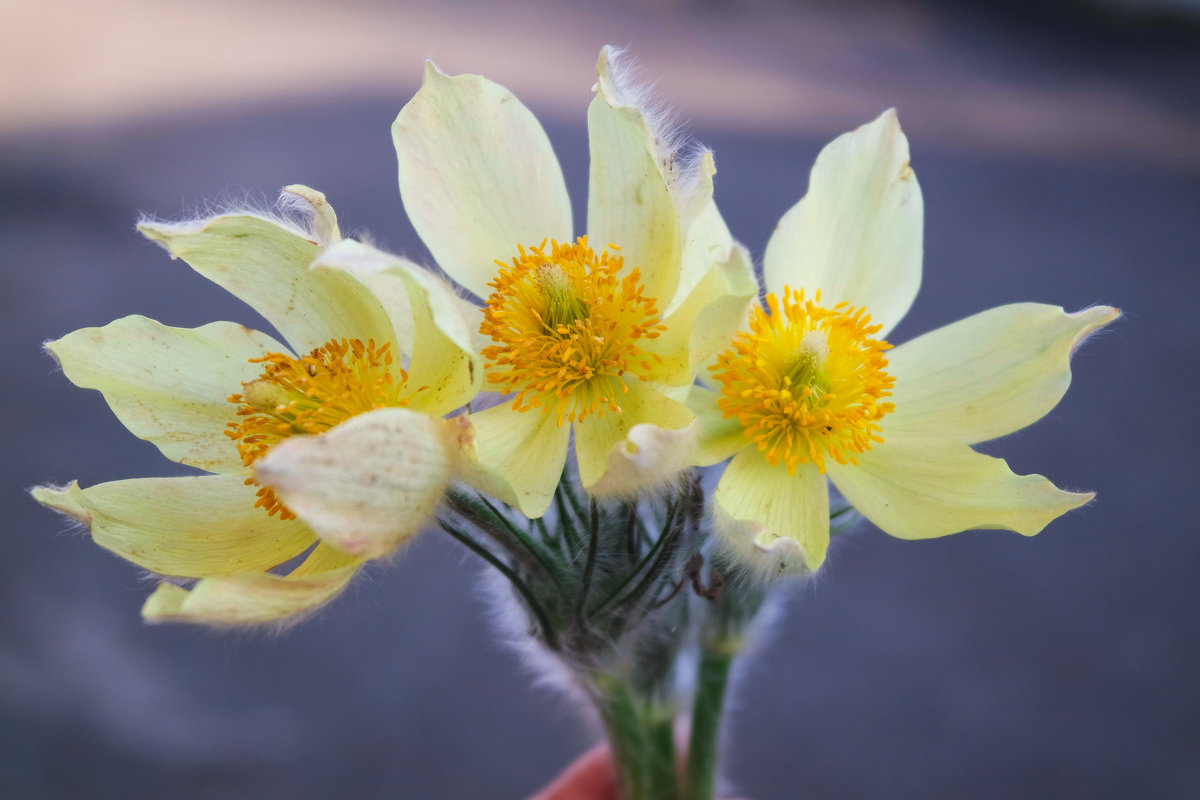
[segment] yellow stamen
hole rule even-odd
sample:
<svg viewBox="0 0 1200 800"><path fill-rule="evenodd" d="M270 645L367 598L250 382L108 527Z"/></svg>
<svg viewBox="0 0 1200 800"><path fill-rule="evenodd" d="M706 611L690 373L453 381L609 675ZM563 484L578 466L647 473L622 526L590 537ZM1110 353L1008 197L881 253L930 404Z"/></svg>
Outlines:
<svg viewBox="0 0 1200 800"><path fill-rule="evenodd" d="M536 408L557 414L558 424L582 420L591 414L603 415L606 411L621 412L618 396L628 391L623 375L627 372L644 380L652 369L651 360L661 362L661 356L644 353L638 341L656 338L664 328L655 299L643 296L640 271L635 268L622 276L623 259L609 250L618 250L613 244L597 255L583 236L572 244L560 244L553 240L527 249L520 245L510 267L499 261L500 273L489 285L496 290L488 299L480 331L497 343L482 350L488 362L488 379L503 394L517 393L512 408L522 412Z"/></svg>
<svg viewBox="0 0 1200 800"><path fill-rule="evenodd" d="M329 341L302 358L271 352L250 362L266 364L260 378L243 384L243 392L229 396L228 401L238 405L236 414L244 419L228 424L225 434L235 441L244 465L249 466L261 458L278 442L291 436L319 434L356 415L380 408L406 406L415 392L406 392L407 373L394 360L389 343L378 347L373 340L342 339ZM284 520L295 517L269 487L260 487L255 505ZM252 475L244 481L248 486L257 482Z"/></svg>
<svg viewBox="0 0 1200 800"><path fill-rule="evenodd" d="M823 474L826 456L841 464L857 462L853 456L882 441L879 420L895 406L881 399L890 396L895 379L883 371L888 362L883 354L892 345L872 338L882 327L871 324L868 314L843 302L831 308L821 307L819 290L813 300L785 286L782 304L773 293L766 296L767 310L757 307L751 313L750 330L739 333L729 350L720 355L712 370L723 391L717 403L726 418L735 418L773 467L783 461L792 475L800 463L813 462Z"/></svg>

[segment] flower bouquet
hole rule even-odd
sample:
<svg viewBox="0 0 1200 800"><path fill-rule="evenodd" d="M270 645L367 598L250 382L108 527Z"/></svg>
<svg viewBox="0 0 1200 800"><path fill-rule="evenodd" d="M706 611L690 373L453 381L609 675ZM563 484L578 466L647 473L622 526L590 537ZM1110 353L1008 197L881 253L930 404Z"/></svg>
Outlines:
<svg viewBox="0 0 1200 800"><path fill-rule="evenodd" d="M997 307L895 347L886 339L916 296L921 277L923 206L906 139L892 110L826 146L812 169L807 194L779 220L759 270L728 230L713 199L714 156L674 135L605 48L588 117L591 156L586 225L575 224L562 173L541 125L509 91L477 75L446 76L434 67L393 124L402 202L437 266L427 267L344 236L324 194L303 186L286 186L276 212L234 210L195 221L141 221L141 233L245 301L273 326L279 338L226 321L183 330L135 315L46 344L73 384L99 390L122 423L169 458L207 474L33 489L35 499L86 524L97 543L160 577L142 612L145 620L227 627L291 624L327 604L371 561L388 558L422 530L445 533L486 562L501 584L494 597L532 665L582 701L603 725L623 799L713 798L722 707L730 672L771 595L821 569L831 538L866 519L893 537L919 539L990 527L1032 535L1093 495L1062 491L1040 475L1021 476L970 446L1028 426L1053 408L1070 384L1069 356L1085 338L1120 314L1102 305L1074 313L1032 302Z"/></svg>

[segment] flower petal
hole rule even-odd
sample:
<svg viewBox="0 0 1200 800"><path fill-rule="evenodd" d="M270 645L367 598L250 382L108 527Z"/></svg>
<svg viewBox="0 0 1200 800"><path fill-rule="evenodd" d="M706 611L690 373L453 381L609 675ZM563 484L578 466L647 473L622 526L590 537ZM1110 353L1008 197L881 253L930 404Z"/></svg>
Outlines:
<svg viewBox="0 0 1200 800"><path fill-rule="evenodd" d="M692 424L696 417L686 406L665 396L650 384L639 380L629 380L626 384L628 391L619 397L621 411L592 415L574 424L576 454L578 459L580 482L589 492L603 494L605 485L619 494L625 491L627 480L619 475L609 475L608 470L615 465L626 477L631 469L642 472L648 482L643 488L652 488L670 478L691 462L698 430ZM632 432L644 424L661 429L666 433L656 434L643 429L635 436ZM649 447L638 467L632 459L643 445Z"/></svg>
<svg viewBox="0 0 1200 800"><path fill-rule="evenodd" d="M646 296L656 299L662 311L670 305L678 285L681 253L681 235L675 201L662 171L661 144L638 105L628 97L629 92L611 73L611 48L604 48L599 57L597 93L589 108L588 119L591 161L590 168L588 210L588 235L590 243L598 251L610 243L619 246L626 270L639 269Z"/></svg>
<svg viewBox="0 0 1200 800"><path fill-rule="evenodd" d="M588 490L596 497L629 498L666 484L694 463L700 423L694 418L689 425L679 429L671 429L648 423L642 423L632 426L624 439L610 449L607 464L601 478Z"/></svg>
<svg viewBox="0 0 1200 800"><path fill-rule="evenodd" d="M351 240L345 240L321 255L313 265L314 270L342 270L359 281L377 297L389 315L400 340L396 343L408 357L408 386L420 390L410 398L409 407L436 416L441 416L466 404L478 392L483 380L483 365L461 304L442 280L407 260Z"/></svg>
<svg viewBox="0 0 1200 800"><path fill-rule="evenodd" d="M300 184L293 184L283 188L279 200L280 207L298 212L301 216L310 219L309 227L318 245L323 249L338 243L342 239L335 211L327 201L326 196L320 192Z"/></svg>
<svg viewBox="0 0 1200 800"><path fill-rule="evenodd" d="M691 384L702 364L728 345L736 333L747 324L749 307L758 294L758 285L748 253L742 247L734 246L725 252L725 260L713 264L699 284L694 286L686 299L664 322L666 330L657 337L646 341L642 349L658 356L662 361L652 361L648 379L676 386Z"/></svg>
<svg viewBox="0 0 1200 800"><path fill-rule="evenodd" d="M225 578L202 579L190 590L162 582L143 605L142 614L147 623L185 622L227 627L272 623L284 620L295 622L317 610L341 592L361 567L361 560L320 544L297 569L287 576L272 574L248 574Z"/></svg>
<svg viewBox="0 0 1200 800"><path fill-rule="evenodd" d="M746 448L737 454L725 469L715 493L715 527L722 549L759 572L768 575L817 571L824 561L829 541L829 495L825 478L810 464L800 464L794 475L789 475L786 465L771 466L755 448Z"/></svg>
<svg viewBox="0 0 1200 800"><path fill-rule="evenodd" d="M572 240L571 210L563 176L546 134L533 115L508 90L477 75L447 76L427 61L424 85L400 112L392 128L399 164L400 192L410 220L440 267L454 280L482 299L491 293L488 283L497 273L496 259L506 263L517 254L517 245L533 246L550 237L564 243Z"/></svg>
<svg viewBox="0 0 1200 800"><path fill-rule="evenodd" d="M883 337L903 318L917 293L921 279L923 211L921 191L909 162L909 147L893 109L874 121L836 139L821 151L812 170L807 195L783 216L770 240L765 254L764 275L766 290L781 295L784 285L805 289L809 296L820 289L823 304L830 307L843 301L866 310L873 322L881 324Z"/></svg>
<svg viewBox="0 0 1200 800"><path fill-rule="evenodd" d="M1119 310L1100 305L1070 315L1058 306L1024 303L994 308L926 334L895 348L888 356L888 372L896 378L892 401L896 407L883 421L885 439L896 436L951 437L969 444L1003 436L1033 423L1050 411L1064 395L1070 383L1070 357L1086 337L1118 317Z"/></svg>
<svg viewBox="0 0 1200 800"><path fill-rule="evenodd" d="M668 316L684 301L715 265L729 260L731 251L736 245L713 199L713 177L717 172L711 151L704 150L699 157L693 183L686 202L679 210L683 237L679 284L672 304L664 309L664 316Z"/></svg>
<svg viewBox="0 0 1200 800"><path fill-rule="evenodd" d="M571 428L569 424L559 425L555 413L542 413L537 409L521 412L512 410L511 402L507 402L468 416L474 429L475 457L464 465L462 476L467 483L519 508L527 517L541 517L549 507L565 465Z"/></svg>
<svg viewBox="0 0 1200 800"><path fill-rule="evenodd" d="M262 368L248 360L286 349L269 336L232 323L218 322L191 329L169 327L141 316L129 316L98 328L83 328L45 345L48 351L58 360L67 378L79 387L99 390L120 421L134 434L155 444L169 459L214 472L234 474L246 472L237 449L226 434L226 424L235 419L235 407L226 399L260 374Z"/></svg>
<svg viewBox="0 0 1200 800"><path fill-rule="evenodd" d="M322 249L311 237L316 236L277 221L251 215L228 215L182 223L143 222L137 227L144 236L163 245L174 258L181 258L198 272L233 293L263 315L298 353L307 353L330 340L345 337L389 342L395 338L383 308L359 282L337 271L310 272L309 267Z"/></svg>
<svg viewBox="0 0 1200 800"><path fill-rule="evenodd" d="M254 465L256 480L272 488L283 502L323 540L339 550L366 558L387 555L414 536L432 517L457 466L457 424L404 408L382 408L356 416L318 436L296 436L280 442Z"/></svg>
<svg viewBox="0 0 1200 800"><path fill-rule="evenodd" d="M1040 475L1015 475L1004 460L975 452L965 444L951 439L903 437L888 441L856 456L859 465L826 462L829 476L850 504L882 530L898 538L919 539L938 537L972 529L1008 529L1028 536L1038 533L1055 518L1090 501L1095 494L1064 492Z"/></svg>
<svg viewBox="0 0 1200 800"><path fill-rule="evenodd" d="M317 540L300 521L283 521L254 506L256 490L237 476L195 476L191 477L134 479L103 483L82 490L75 482L64 488L38 487L31 492L34 499L89 526L92 538L103 547L140 566L161 574L184 577L216 577L268 570L300 554Z"/></svg>
<svg viewBox="0 0 1200 800"><path fill-rule="evenodd" d="M722 393L699 385L693 385L686 400L689 408L696 414L700 424L700 434L695 462L699 466L708 466L723 461L751 444L742 426L736 417L726 417L717 404Z"/></svg>

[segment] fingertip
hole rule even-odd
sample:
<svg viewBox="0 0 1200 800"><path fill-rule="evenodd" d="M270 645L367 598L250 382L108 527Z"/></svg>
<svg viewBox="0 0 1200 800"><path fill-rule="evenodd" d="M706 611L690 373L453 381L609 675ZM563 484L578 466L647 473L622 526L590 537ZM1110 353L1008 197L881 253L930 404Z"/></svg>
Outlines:
<svg viewBox="0 0 1200 800"><path fill-rule="evenodd" d="M534 796L531 800L617 800L617 784L610 755L607 746L599 745L588 751L569 766L542 792Z"/></svg>

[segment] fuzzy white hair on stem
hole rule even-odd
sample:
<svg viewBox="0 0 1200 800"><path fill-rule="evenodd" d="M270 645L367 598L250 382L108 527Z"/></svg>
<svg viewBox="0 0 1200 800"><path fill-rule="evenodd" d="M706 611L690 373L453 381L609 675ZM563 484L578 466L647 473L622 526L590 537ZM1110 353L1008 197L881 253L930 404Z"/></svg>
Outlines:
<svg viewBox="0 0 1200 800"><path fill-rule="evenodd" d="M489 566L481 567L477 590L487 612L488 617L504 646L517 657L523 669L534 678L535 686L546 688L570 700L579 707L588 707L589 703L565 663L539 640L530 634L531 616L518 598L510 581Z"/></svg>

